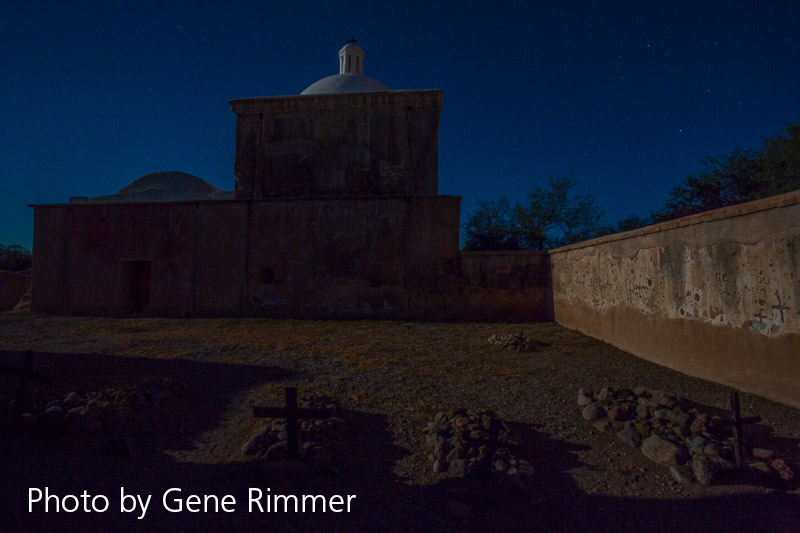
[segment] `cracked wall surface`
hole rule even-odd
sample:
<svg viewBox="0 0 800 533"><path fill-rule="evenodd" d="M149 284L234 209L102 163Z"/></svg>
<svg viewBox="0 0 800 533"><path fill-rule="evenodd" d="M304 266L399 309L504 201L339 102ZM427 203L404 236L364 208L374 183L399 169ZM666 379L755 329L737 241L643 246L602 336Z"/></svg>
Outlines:
<svg viewBox="0 0 800 533"><path fill-rule="evenodd" d="M800 407L800 215L800 191L781 196L706 213L607 238L598 239L551 251L551 271L555 321L608 341L645 358L697 376L743 388Z"/></svg>

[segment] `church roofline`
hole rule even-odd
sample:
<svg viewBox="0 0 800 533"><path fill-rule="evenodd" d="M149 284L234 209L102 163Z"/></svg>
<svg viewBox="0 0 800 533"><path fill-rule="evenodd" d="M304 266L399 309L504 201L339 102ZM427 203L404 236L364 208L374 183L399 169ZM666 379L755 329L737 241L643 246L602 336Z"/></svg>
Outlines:
<svg viewBox="0 0 800 533"><path fill-rule="evenodd" d="M215 204L245 202L254 203L310 201L337 201L370 200L423 199L429 198L454 199L462 200L463 196L432 194L416 194L412 195L379 195L319 196L277 197L248 199L248 198L191 200L156 202L83 203L34 204L27 204L32 208L52 208L59 207L82 208L90 207L99 208L118 206L156 206L198 204Z"/></svg>
<svg viewBox="0 0 800 533"><path fill-rule="evenodd" d="M229 100L232 111L238 115L242 114L287 112L342 108L383 107L403 107L407 106L428 107L441 107L444 92L438 88L428 90L410 90L322 94L243 98Z"/></svg>

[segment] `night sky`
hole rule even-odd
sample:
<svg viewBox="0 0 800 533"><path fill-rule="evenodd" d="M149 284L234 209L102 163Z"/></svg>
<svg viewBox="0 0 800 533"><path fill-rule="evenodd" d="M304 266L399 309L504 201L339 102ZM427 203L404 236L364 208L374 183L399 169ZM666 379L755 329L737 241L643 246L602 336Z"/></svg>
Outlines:
<svg viewBox="0 0 800 533"><path fill-rule="evenodd" d="M595 195L609 223L631 214L645 215L662 205L668 191L685 177L702 169L705 156L725 155L735 148L754 148L800 118L800 1L694 1L686 2L434 2L192 2L188 1L128 2L3 2L0 8L0 148L0 243L32 245L33 215L28 203L67 203L69 196L110 195L140 175L163 170L188 171L225 190L233 189L235 117L226 101L234 98L297 94L319 78L338 73L338 49L353 35L366 52L365 73L395 89L444 89L444 99L439 140L439 192L463 196L462 220L478 200L505 194L516 199L551 176L575 175L579 193Z"/></svg>

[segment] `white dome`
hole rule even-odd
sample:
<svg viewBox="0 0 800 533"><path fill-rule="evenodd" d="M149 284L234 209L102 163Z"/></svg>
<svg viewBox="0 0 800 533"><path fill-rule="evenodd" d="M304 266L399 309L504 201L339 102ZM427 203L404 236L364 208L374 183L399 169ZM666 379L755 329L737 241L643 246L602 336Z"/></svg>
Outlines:
<svg viewBox="0 0 800 533"><path fill-rule="evenodd" d="M301 95L327 94L334 93L378 92L391 90L388 86L379 81L361 74L346 73L344 74L332 75L321 79L310 85L302 91Z"/></svg>
<svg viewBox="0 0 800 533"><path fill-rule="evenodd" d="M209 194L220 191L220 189L191 174L181 172L169 171L163 171L144 175L131 182L119 190L117 194L139 193L151 190L163 191L179 193L192 193Z"/></svg>

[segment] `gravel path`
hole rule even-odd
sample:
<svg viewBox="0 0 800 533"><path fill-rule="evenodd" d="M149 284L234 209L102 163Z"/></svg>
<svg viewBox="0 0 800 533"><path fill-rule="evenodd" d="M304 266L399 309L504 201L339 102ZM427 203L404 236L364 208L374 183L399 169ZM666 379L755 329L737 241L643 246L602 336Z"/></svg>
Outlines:
<svg viewBox="0 0 800 533"><path fill-rule="evenodd" d="M21 435L10 430L4 439L3 478L18 480L5 488L4 506L20 527L31 519L21 495L32 482L74 491L86 486L107 494L131 482L156 493L167 483L218 494L241 492L251 486L357 494L358 510L348 515L263 515L240 512L229 514L152 514L146 523L118 515L48 515L43 523L55 529L94 528L136 529L155 524L181 529L253 529L267 524L286 529L421 531L498 530L513 528L569 530L743 530L788 531L800 529L800 503L796 483L772 486L740 479L726 485L681 485L673 482L667 468L650 462L637 450L620 443L613 432L599 433L581 415L575 399L579 387L649 388L667 391L711 409L726 409L730 389L660 367L553 323L491 324L233 319L183 320L44 317L7 313L0 316L0 350L44 352L36 359L37 371L54 376L53 384L36 386L42 395L111 387L118 382L167 377L181 383L181 392L159 410L129 418L127 435L136 442L137 458L104 460L98 439L92 437ZM525 430L536 475L536 498L474 504L469 518L459 519L446 514L448 488L458 485L448 474L434 474L421 431L439 410L490 408ZM346 453L339 461L340 475L306 475L304 480L257 466L240 455L241 446L260 424L250 416L250 405L281 405L285 385L297 385L301 394L320 393L337 398L349 412L352 429ZM797 462L800 439L800 411L748 394L741 394L743 416L760 415L763 419L747 435ZM486 341L491 335L521 332L539 346L535 351L512 353ZM0 376L4 406L11 399L17 378ZM19 365L19 356L5 356L6 361Z"/></svg>

